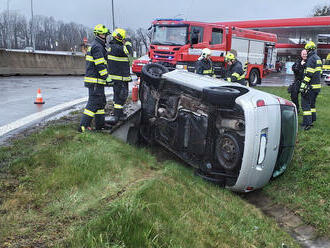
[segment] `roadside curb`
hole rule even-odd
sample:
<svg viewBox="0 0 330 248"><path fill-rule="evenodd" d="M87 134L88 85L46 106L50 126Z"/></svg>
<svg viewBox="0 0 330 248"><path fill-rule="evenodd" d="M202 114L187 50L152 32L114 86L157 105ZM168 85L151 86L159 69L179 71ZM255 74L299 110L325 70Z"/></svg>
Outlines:
<svg viewBox="0 0 330 248"><path fill-rule="evenodd" d="M17 129L21 128L37 121L58 113L69 109L75 106L83 103L88 101L88 97L84 97L68 102L49 108L37 113L32 114L0 127L0 138L5 135ZM106 94L107 97L114 95L111 92L110 94Z"/></svg>

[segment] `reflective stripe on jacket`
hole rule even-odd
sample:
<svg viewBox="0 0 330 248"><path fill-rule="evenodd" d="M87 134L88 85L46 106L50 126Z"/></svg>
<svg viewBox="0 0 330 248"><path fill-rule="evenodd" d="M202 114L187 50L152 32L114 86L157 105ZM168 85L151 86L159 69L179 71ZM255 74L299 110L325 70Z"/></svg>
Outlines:
<svg viewBox="0 0 330 248"><path fill-rule="evenodd" d="M236 82L245 85L245 76L246 76L242 67L242 65L240 61L236 60L230 67L227 73L227 75L226 80L229 82Z"/></svg>
<svg viewBox="0 0 330 248"><path fill-rule="evenodd" d="M205 59L198 60L196 61L195 66L195 73L203 75L207 75L212 77L214 74L214 70L212 65L212 61L209 59L203 58Z"/></svg>
<svg viewBox="0 0 330 248"><path fill-rule="evenodd" d="M305 71L304 72L304 76L303 81L307 84L312 86L312 89L320 89L321 87L320 81L322 72L322 62L320 58L316 53L316 51L312 51L308 53L308 54Z"/></svg>
<svg viewBox="0 0 330 248"><path fill-rule="evenodd" d="M109 45L107 58L108 60L108 69L110 77L113 80L125 81L128 82L132 80L130 75L130 71L129 58L132 54L132 46L130 42L126 41L125 44L116 40L112 40Z"/></svg>
<svg viewBox="0 0 330 248"><path fill-rule="evenodd" d="M105 47L105 42L100 38L96 36L90 47L88 49L86 56L86 71L84 80L86 88L96 84L106 85L106 79L108 75L107 62L107 53Z"/></svg>

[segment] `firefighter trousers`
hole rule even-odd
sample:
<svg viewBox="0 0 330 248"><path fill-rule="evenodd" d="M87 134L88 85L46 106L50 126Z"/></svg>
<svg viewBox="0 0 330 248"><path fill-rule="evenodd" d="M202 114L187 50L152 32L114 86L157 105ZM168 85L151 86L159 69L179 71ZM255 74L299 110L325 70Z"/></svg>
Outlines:
<svg viewBox="0 0 330 248"><path fill-rule="evenodd" d="M311 94L310 98L311 104L312 120L312 122L316 121L316 100L318 95L320 91L320 89L313 89L312 91L311 89Z"/></svg>
<svg viewBox="0 0 330 248"><path fill-rule="evenodd" d="M80 126L89 127L91 126L91 122L94 117L95 117L95 127L96 129L100 129L104 127L105 119L105 110L104 110L106 103L106 99L105 95L104 86L103 85L95 84L88 88L89 94L89 96L87 104L84 110L80 124Z"/></svg>
<svg viewBox="0 0 330 248"><path fill-rule="evenodd" d="M302 125L304 126L308 126L312 125L312 119L311 102L311 98L312 90L309 90L309 91L305 93L301 93L301 106L303 113L303 120Z"/></svg>
<svg viewBox="0 0 330 248"><path fill-rule="evenodd" d="M114 80L114 87L113 85L114 95L113 99L114 103L114 115L119 118L123 116L123 111L124 105L127 99L128 95L128 82L121 81L117 80Z"/></svg>

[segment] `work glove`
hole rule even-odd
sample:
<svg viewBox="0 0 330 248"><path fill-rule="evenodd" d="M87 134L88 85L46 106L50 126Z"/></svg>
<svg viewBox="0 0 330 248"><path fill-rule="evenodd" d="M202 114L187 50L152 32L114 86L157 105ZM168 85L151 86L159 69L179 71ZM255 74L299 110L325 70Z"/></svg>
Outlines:
<svg viewBox="0 0 330 248"><path fill-rule="evenodd" d="M114 84L109 74L106 79L106 86L111 87L114 85Z"/></svg>
<svg viewBox="0 0 330 248"><path fill-rule="evenodd" d="M300 87L300 91L303 95L304 94L308 93L309 89L309 85L304 82L302 82Z"/></svg>

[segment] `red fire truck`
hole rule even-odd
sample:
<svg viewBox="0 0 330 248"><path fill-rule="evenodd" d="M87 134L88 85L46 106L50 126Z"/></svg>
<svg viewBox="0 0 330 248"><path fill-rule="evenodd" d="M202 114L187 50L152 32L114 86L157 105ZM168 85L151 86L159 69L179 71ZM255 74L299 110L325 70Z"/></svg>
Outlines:
<svg viewBox="0 0 330 248"><path fill-rule="evenodd" d="M170 68L187 70L193 72L195 68L194 65L201 53L203 48L208 48L212 51L211 58L215 70L215 74L219 77L224 77L225 69L226 66L224 60L226 53L230 51L234 53L242 64L248 61L248 67L246 75L246 79L253 85L260 83L263 76L267 70L275 69L276 57L276 53L275 44L277 40L277 35L227 25L189 21L185 21L181 19L157 19L152 24L152 38L148 54L151 62L155 62L160 63Z"/></svg>

